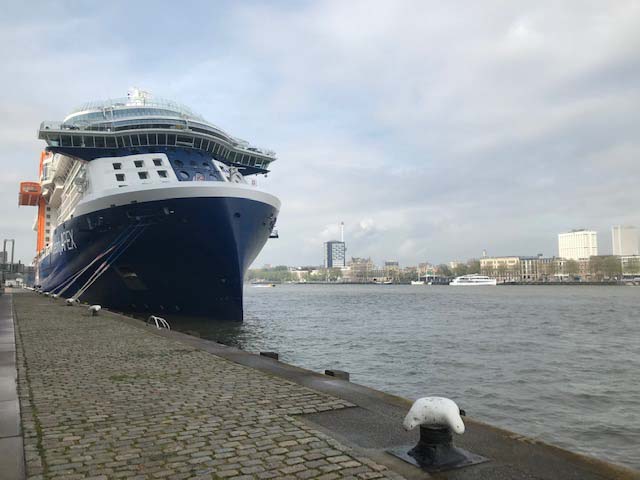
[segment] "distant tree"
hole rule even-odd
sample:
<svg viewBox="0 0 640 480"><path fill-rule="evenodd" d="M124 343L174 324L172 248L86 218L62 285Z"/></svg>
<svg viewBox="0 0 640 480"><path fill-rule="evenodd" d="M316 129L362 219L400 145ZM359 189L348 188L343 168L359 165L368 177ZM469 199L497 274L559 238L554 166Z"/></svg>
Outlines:
<svg viewBox="0 0 640 480"><path fill-rule="evenodd" d="M437 270L440 275L448 277L453 275L452 274L451 270L446 264L442 264L437 267Z"/></svg>
<svg viewBox="0 0 640 480"><path fill-rule="evenodd" d="M467 274L476 274L480 273L481 268L480 267L480 261L478 260L472 260L474 261L470 261L467 265Z"/></svg>
<svg viewBox="0 0 640 480"><path fill-rule="evenodd" d="M603 257L599 256L591 256L589 260L589 270L591 274L598 280L602 280L604 273L604 261Z"/></svg>
<svg viewBox="0 0 640 480"><path fill-rule="evenodd" d="M329 270L328 275L328 280L331 281L336 281L340 278L342 277L342 272L340 268L333 268Z"/></svg>
<svg viewBox="0 0 640 480"><path fill-rule="evenodd" d="M626 267L624 273L627 274L639 274L640 272L640 258L632 258L627 261Z"/></svg>
<svg viewBox="0 0 640 480"><path fill-rule="evenodd" d="M603 270L605 275L610 278L618 278L622 273L622 269L620 259L618 256L608 256L604 257L603 264Z"/></svg>
<svg viewBox="0 0 640 480"><path fill-rule="evenodd" d="M455 268L453 269L453 273L456 277L465 275L469 273L469 267L465 264L457 264Z"/></svg>
<svg viewBox="0 0 640 480"><path fill-rule="evenodd" d="M579 263L575 260L570 259L566 261L564 267L564 271L567 275L574 276L578 275L579 271Z"/></svg>

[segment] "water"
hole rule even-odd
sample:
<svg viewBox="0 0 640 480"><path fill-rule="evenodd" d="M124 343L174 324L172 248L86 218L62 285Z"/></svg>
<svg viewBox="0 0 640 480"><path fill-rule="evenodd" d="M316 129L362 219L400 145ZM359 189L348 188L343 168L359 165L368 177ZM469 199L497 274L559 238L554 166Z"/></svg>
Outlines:
<svg viewBox="0 0 640 480"><path fill-rule="evenodd" d="M351 372L351 381L410 398L428 395L442 395L454 399L471 417L575 451L640 470L640 288L584 286L513 286L501 287L280 285L275 288L245 288L245 323L190 326L203 336L250 351L271 350L279 352L283 361L318 371L333 367Z"/></svg>

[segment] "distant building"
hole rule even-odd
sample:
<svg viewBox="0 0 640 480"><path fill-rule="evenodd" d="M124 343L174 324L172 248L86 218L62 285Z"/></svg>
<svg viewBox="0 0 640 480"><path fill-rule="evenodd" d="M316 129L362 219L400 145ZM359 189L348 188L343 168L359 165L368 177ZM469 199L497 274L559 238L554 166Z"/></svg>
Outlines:
<svg viewBox="0 0 640 480"><path fill-rule="evenodd" d="M324 268L344 268L346 265L346 247L345 242L333 240L335 241L329 241L324 243Z"/></svg>
<svg viewBox="0 0 640 480"><path fill-rule="evenodd" d="M520 281L521 277L521 257L515 256L508 256L504 257L484 257L480 259L481 274L496 278L499 282L507 282Z"/></svg>
<svg viewBox="0 0 640 480"><path fill-rule="evenodd" d="M621 226L612 226L612 237L613 255L622 256L640 255L640 241L639 232L637 228L633 226Z"/></svg>
<svg viewBox="0 0 640 480"><path fill-rule="evenodd" d="M559 257L574 260L586 259L598 255L597 234L595 231L587 230L573 230L566 233L562 233L558 235L558 243Z"/></svg>

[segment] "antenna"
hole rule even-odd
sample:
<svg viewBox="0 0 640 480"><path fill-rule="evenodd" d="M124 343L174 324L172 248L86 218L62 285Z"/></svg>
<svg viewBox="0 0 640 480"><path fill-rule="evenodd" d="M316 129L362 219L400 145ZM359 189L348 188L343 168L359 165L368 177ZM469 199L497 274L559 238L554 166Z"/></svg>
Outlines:
<svg viewBox="0 0 640 480"><path fill-rule="evenodd" d="M344 222L341 222L341 242L345 243L344 242Z"/></svg>

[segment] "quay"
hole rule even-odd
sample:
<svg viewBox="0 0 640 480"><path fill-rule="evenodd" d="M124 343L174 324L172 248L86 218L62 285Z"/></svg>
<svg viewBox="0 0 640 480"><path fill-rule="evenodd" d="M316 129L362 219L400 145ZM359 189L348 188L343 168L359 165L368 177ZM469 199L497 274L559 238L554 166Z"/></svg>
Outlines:
<svg viewBox="0 0 640 480"><path fill-rule="evenodd" d="M255 354L176 332L149 326L138 320L104 310L92 317L85 306L66 306L63 300L45 297L29 291L12 291L0 296L0 479L182 479L364 479L543 479L640 479L640 472L579 455L465 417L466 434L456 437L456 445L487 458L487 462L431 475L389 454L388 450L418 443L418 431L404 432L401 423L412 403L408 400L364 387L335 376L319 374ZM474 405L461 405L472 417Z"/></svg>

